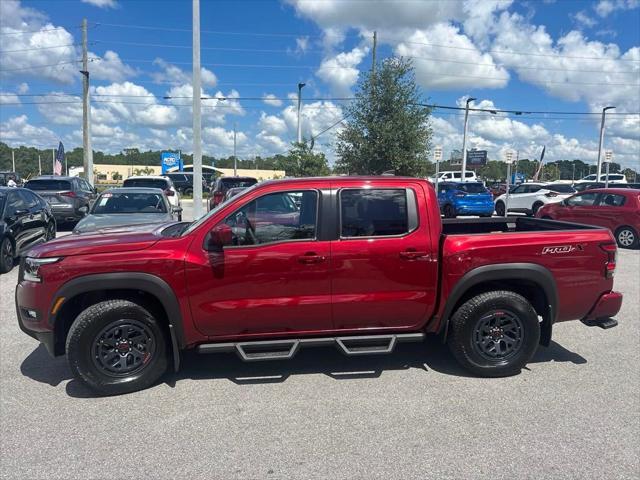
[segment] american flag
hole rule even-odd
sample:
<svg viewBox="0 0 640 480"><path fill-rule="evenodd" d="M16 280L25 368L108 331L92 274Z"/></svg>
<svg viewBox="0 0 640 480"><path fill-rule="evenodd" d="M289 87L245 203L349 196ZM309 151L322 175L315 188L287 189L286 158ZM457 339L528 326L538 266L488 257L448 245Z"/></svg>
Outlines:
<svg viewBox="0 0 640 480"><path fill-rule="evenodd" d="M54 175L56 175L60 176L62 173L62 167L65 157L64 147L61 141L59 144L55 157L54 170Z"/></svg>

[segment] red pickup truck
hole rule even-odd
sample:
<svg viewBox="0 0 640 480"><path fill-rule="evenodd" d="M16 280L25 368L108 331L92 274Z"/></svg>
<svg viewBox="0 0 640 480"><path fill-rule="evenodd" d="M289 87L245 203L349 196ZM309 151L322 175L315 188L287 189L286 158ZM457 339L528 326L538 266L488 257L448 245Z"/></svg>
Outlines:
<svg viewBox="0 0 640 480"><path fill-rule="evenodd" d="M621 309L622 295L612 290L617 246L610 232L602 228L522 217L442 221L433 186L422 179L393 177L333 177L265 182L241 192L195 222L110 230L59 238L32 249L21 262L15 302L21 330L40 340L54 357L66 354L74 376L104 395L140 390L154 384L170 366L178 370L183 349L195 348L200 353L234 351L245 361L292 358L300 348L332 344L348 355L391 353L399 342L421 341L427 334L440 334L460 364L477 375L493 377L517 374L541 345L549 345L553 323L576 319L605 328L617 325L611 317Z"/></svg>

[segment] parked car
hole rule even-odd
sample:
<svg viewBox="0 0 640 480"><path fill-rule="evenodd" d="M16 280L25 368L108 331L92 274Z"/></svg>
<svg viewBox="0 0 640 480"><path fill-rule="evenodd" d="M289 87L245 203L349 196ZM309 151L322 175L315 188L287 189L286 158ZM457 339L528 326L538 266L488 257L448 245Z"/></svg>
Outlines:
<svg viewBox="0 0 640 480"><path fill-rule="evenodd" d="M20 176L17 172L9 171L0 171L0 186L7 186L10 179L14 180L14 181L18 186L23 184L22 180Z"/></svg>
<svg viewBox="0 0 640 480"><path fill-rule="evenodd" d="M607 188L605 182L585 183L576 183L572 186L579 192L587 190L603 188ZM608 188L623 188L640 189L640 183L610 183Z"/></svg>
<svg viewBox="0 0 640 480"><path fill-rule="evenodd" d="M0 187L0 273L7 273L12 269L16 258L25 253L29 248L56 237L56 223L49 205L40 197L29 190L23 188L7 187Z"/></svg>
<svg viewBox="0 0 640 480"><path fill-rule="evenodd" d="M248 188L249 187L235 187L227 190L224 197L224 201L225 201L240 193Z"/></svg>
<svg viewBox="0 0 640 480"><path fill-rule="evenodd" d="M607 173L602 173L598 181L598 174L592 174L584 177L576 182L574 183L585 183L602 182L602 183L606 182L607 177ZM624 174L614 173L609 173L609 183L627 183L626 177Z"/></svg>
<svg viewBox="0 0 640 480"><path fill-rule="evenodd" d="M549 204L539 209L536 216L541 218L580 223L605 227L612 231L619 247L636 248L640 245L640 190L621 188L608 188L606 189L595 189L582 192L570 197L559 203Z"/></svg>
<svg viewBox="0 0 640 480"><path fill-rule="evenodd" d="M168 198L168 199L173 208L181 208L181 199L179 194L172 182L170 178L159 176L133 176L124 180L123 185L124 188L158 188L162 190ZM178 220L182 221L182 212L178 213Z"/></svg>
<svg viewBox="0 0 640 480"><path fill-rule="evenodd" d="M461 181L462 177L462 171L442 171L438 173L438 183L442 182L455 181ZM478 179L475 172L471 170L467 170L465 173L465 177L466 181L478 181ZM429 178L435 184L436 177L435 175Z"/></svg>
<svg viewBox="0 0 640 480"><path fill-rule="evenodd" d="M117 394L146 388L156 383L168 368L179 369L183 349L194 348L201 354L234 351L245 361L290 359L303 347L334 345L347 355L391 353L399 342L422 341L428 333L441 335L460 364L475 375L497 377L517 374L535 354L539 344L550 345L553 323L576 319L605 328L617 325L611 318L621 307L622 295L612 290L617 248L611 232L603 228L524 217L483 219L441 220L434 187L427 181L413 178L384 176L304 178L266 182L237 196L192 223L62 237L33 248L23 261L15 296L20 329L41 341L53 356L66 355L74 378L102 394Z"/></svg>
<svg viewBox="0 0 640 480"><path fill-rule="evenodd" d="M258 179L251 177L237 177L220 177L215 180L211 187L211 192L212 194L209 200L209 211L222 202L227 191L231 188L248 188L258 183Z"/></svg>
<svg viewBox="0 0 640 480"><path fill-rule="evenodd" d="M189 196L193 194L193 187L194 177L192 172L174 172L163 175L171 180L174 186L180 194L189 195ZM209 189L208 184L204 176L202 178L202 189L204 193Z"/></svg>
<svg viewBox="0 0 640 480"><path fill-rule="evenodd" d="M506 193L506 184L504 183L496 183L498 184L493 184L488 186L489 191L491 192L494 199L503 194Z"/></svg>
<svg viewBox="0 0 640 480"><path fill-rule="evenodd" d="M438 200L441 212L447 218L454 218L458 215L478 215L482 217L489 217L493 215L494 209L493 197L490 191L480 182L443 182L438 184Z"/></svg>
<svg viewBox="0 0 640 480"><path fill-rule="evenodd" d="M574 188L569 184L563 183L522 183L509 192L509 212L525 213L528 215L535 215L539 208L548 203L559 202L570 196L576 192ZM495 210L498 216L504 216L506 213L506 193L495 199Z"/></svg>
<svg viewBox="0 0 640 480"><path fill-rule="evenodd" d="M172 222L182 211L181 207L175 207L171 206L166 196L162 190L153 188L115 188L107 190L100 195L94 204L89 214L85 217L74 227L73 234L92 232L109 228L146 224L159 224Z"/></svg>
<svg viewBox="0 0 640 480"><path fill-rule="evenodd" d="M74 223L80 220L87 214L97 195L96 189L89 184L85 179L78 177L56 176L48 175L50 176L40 176L29 180L24 186L28 189L34 191L49 203L54 216L58 224L68 223Z"/></svg>

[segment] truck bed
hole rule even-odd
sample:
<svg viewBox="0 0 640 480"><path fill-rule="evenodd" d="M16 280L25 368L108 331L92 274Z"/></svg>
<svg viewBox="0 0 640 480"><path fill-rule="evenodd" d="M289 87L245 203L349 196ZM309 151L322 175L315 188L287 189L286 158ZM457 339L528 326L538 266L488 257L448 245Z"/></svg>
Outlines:
<svg viewBox="0 0 640 480"><path fill-rule="evenodd" d="M457 235L522 232L560 231L567 230L591 230L601 228L580 224L542 219L520 216L512 216L508 217L479 218L459 219L442 219L442 231L443 235Z"/></svg>

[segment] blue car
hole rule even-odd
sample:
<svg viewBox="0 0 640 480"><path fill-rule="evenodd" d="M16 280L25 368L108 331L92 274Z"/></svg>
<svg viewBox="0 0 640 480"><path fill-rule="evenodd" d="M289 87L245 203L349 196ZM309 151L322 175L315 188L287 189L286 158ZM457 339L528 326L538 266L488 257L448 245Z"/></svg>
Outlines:
<svg viewBox="0 0 640 480"><path fill-rule="evenodd" d="M491 217L494 211L493 194L480 182L443 182L438 184L438 200L441 213L447 218L454 218L458 215L478 215L482 217Z"/></svg>

